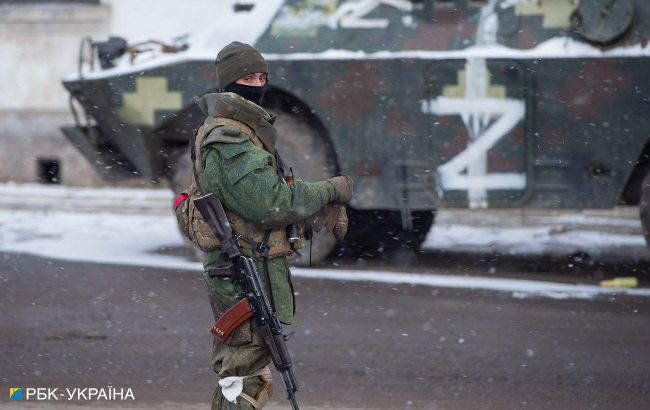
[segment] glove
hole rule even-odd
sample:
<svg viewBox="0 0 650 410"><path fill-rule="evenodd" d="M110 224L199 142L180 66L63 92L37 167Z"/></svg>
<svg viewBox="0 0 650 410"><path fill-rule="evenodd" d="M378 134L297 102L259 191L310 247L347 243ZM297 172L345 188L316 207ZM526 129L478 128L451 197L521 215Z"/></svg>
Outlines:
<svg viewBox="0 0 650 410"><path fill-rule="evenodd" d="M328 205L323 208L313 224L313 230L318 233L324 226L328 232L332 232L337 240L341 240L346 236L348 225L348 220L345 207L341 205Z"/></svg>
<svg viewBox="0 0 650 410"><path fill-rule="evenodd" d="M335 197L334 202L340 204L345 204L349 203L352 197L353 193L353 182L351 178L346 175L342 175L331 178L326 181L330 182L334 186L335 192Z"/></svg>

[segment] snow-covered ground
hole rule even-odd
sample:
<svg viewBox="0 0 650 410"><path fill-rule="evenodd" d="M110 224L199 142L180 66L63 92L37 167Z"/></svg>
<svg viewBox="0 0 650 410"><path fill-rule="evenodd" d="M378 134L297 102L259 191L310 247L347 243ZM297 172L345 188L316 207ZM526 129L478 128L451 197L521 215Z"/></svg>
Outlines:
<svg viewBox="0 0 650 410"><path fill-rule="evenodd" d="M593 257L620 257L638 260L649 260L650 256L642 234L637 207L623 207L610 210L561 211L527 210L492 210L486 211L442 210L422 247L428 250L474 252L491 252L503 254L568 256L576 254L587 254Z"/></svg>
<svg viewBox="0 0 650 410"><path fill-rule="evenodd" d="M4 184L0 186L0 251L32 254L48 258L112 264L144 266L171 269L201 271L201 264L185 257L165 254L159 250L184 245L171 210L172 194L165 190L121 189L97 189ZM458 250L467 249L484 252L510 252L540 254L546 249L564 249L569 252L579 249L585 252L605 252L609 248L641 247L644 243L637 222L628 217L611 217L591 216L580 213L529 217L532 221L541 220L549 226L517 226L516 218L508 218L509 226L494 226L494 221L504 220L496 217L468 218L468 212L461 214L467 219L461 224L453 220L455 212L441 213L439 221L430 232L425 245L426 249ZM372 281L384 283L402 283L435 287L462 288L507 292L516 297L590 298L605 294L618 293L640 296L650 296L650 289L609 289L591 285L579 285L537 281L380 271L367 271L293 268L294 276L347 281ZM608 226L610 231L571 230L572 226L581 226L586 223ZM612 233L612 227L622 229L628 233Z"/></svg>

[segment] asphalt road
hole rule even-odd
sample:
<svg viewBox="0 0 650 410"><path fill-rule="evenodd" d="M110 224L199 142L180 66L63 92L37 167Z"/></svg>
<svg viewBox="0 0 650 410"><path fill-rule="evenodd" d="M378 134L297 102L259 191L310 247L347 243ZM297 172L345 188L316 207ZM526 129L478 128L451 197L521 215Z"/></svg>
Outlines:
<svg viewBox="0 0 650 410"><path fill-rule="evenodd" d="M296 279L298 310L296 334L289 342L302 388L297 397L306 408L432 409L649 409L650 401L650 298L611 296L589 300L517 299L506 293L379 284ZM197 272L165 270L58 261L18 254L0 254L0 385L0 408L66 408L72 404L134 408L207 408L216 379L208 365L211 317L203 283ZM132 387L135 402L65 402L9 403L8 387L107 387ZM432 266L426 258L418 269L438 273L464 274L475 269L494 269L488 257L459 258ZM529 276L530 261L506 265L501 259L498 269L504 276ZM288 408L280 383L276 382L272 408ZM564 276L576 273L552 271L548 275ZM599 274L595 268L586 274L595 279Z"/></svg>

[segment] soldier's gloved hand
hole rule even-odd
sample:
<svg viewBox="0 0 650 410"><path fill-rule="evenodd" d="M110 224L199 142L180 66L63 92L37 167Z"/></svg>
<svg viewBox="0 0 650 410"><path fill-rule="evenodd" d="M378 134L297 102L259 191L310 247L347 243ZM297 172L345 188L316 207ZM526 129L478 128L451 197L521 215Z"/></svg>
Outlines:
<svg viewBox="0 0 650 410"><path fill-rule="evenodd" d="M324 226L328 232L332 232L337 239L341 240L346 236L348 225L348 220L345 206L337 204L328 205L323 208L313 224L313 230L319 232Z"/></svg>
<svg viewBox="0 0 650 410"><path fill-rule="evenodd" d="M331 178L327 180L329 182L333 185L336 193L334 203L345 204L349 203L352 197L353 193L353 182L351 178L346 175L342 175Z"/></svg>

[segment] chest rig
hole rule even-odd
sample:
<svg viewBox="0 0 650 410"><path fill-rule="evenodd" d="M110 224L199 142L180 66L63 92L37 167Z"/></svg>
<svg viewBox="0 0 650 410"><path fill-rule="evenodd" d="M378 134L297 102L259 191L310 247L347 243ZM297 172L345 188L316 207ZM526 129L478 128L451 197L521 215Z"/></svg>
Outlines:
<svg viewBox="0 0 650 410"><path fill-rule="evenodd" d="M191 199L206 191L203 187L204 169L202 163L202 154L206 139L211 139L211 131L223 126L224 134L228 130L234 130L232 143L240 143L248 139L259 148L271 153L279 182L284 183L284 166L280 157L275 149L276 134L271 122L272 118L260 108L231 93L221 93L208 100L210 111L213 115L208 117L197 132L192 143L193 177L189 195ZM243 218L225 207L226 214L240 246L250 248L269 258L289 255L293 250L287 238L285 227L266 230ZM221 245L190 199L188 213L189 237L203 252L220 248Z"/></svg>

